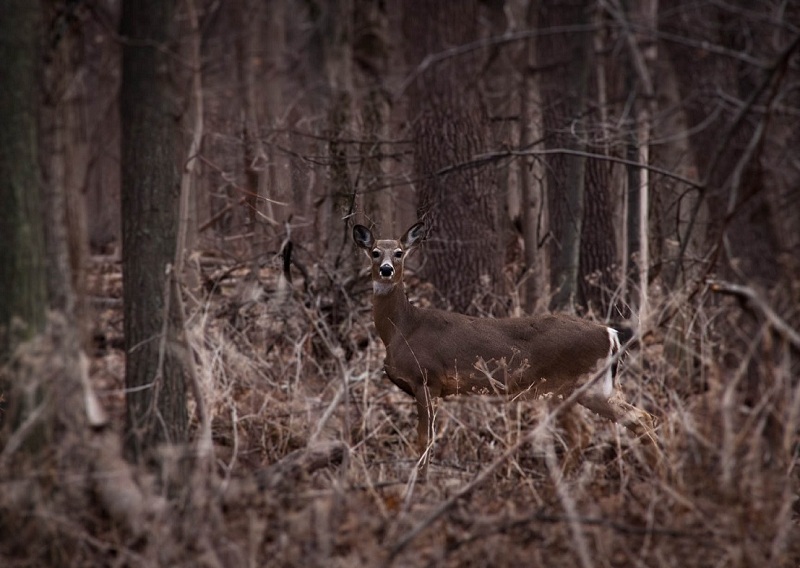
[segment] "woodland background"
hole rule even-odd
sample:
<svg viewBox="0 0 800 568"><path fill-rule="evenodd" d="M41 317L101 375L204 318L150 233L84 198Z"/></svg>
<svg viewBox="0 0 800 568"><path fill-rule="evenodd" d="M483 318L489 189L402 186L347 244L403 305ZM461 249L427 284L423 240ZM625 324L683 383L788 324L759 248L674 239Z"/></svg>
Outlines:
<svg viewBox="0 0 800 568"><path fill-rule="evenodd" d="M800 4L789 0L465 0L460 2L339 0L4 0L0 19L0 559L5 566L366 565L796 566L800 560L800 379ZM473 397L439 403L431 480L421 485L414 476L414 404L381 376L383 348L372 327L366 263L349 239L356 221L394 239L420 218L429 234L407 281L411 301L491 317L557 310L634 326L638 339L625 361L621 384L627 398L658 416L664 464L649 466L627 433L559 400L515 402Z"/></svg>

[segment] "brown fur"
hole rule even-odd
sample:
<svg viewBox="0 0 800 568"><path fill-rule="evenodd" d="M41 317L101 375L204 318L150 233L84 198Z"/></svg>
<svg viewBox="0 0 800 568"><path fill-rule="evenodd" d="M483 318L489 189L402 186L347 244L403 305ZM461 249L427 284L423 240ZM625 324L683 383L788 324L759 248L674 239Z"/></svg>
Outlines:
<svg viewBox="0 0 800 568"><path fill-rule="evenodd" d="M403 284L404 260L423 238L423 227L417 223L399 240L375 240L370 231L359 224L353 230L354 239L372 261L372 277L374 284L373 311L376 328L386 348L385 370L392 382L417 400L418 412L418 446L424 456L432 435L432 398L460 394L528 394L535 396L547 393L566 395L604 368L618 344L613 345L608 327L564 314L556 314L519 318L478 318L436 309L422 309L412 306L406 297ZM636 434L651 437L652 420L649 414L592 386L577 401L603 416L631 428ZM423 459L423 472L428 463Z"/></svg>

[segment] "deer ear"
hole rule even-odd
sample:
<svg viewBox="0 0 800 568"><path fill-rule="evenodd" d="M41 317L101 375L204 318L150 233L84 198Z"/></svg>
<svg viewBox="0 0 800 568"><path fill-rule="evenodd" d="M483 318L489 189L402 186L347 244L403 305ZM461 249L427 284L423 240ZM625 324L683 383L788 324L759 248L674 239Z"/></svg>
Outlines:
<svg viewBox="0 0 800 568"><path fill-rule="evenodd" d="M409 250L419 245L425 236L425 226L421 223L417 223L409 228L400 240L403 247Z"/></svg>
<svg viewBox="0 0 800 568"><path fill-rule="evenodd" d="M356 245L364 249L370 249L373 247L375 240L370 230L362 225L355 225L353 228L353 239Z"/></svg>

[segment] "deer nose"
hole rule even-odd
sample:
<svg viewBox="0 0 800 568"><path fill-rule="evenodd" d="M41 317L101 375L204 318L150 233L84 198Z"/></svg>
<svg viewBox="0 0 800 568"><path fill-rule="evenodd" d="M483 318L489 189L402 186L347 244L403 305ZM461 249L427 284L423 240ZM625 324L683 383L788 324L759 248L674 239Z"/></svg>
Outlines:
<svg viewBox="0 0 800 568"><path fill-rule="evenodd" d="M384 264L380 266L379 271L381 277L385 278L389 278L393 276L394 270L393 266L390 264Z"/></svg>

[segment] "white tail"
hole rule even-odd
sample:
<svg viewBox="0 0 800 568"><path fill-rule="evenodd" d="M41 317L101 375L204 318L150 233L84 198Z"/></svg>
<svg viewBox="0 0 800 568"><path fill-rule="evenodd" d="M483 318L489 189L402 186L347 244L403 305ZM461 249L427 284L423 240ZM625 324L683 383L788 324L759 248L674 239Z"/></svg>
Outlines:
<svg viewBox="0 0 800 568"><path fill-rule="evenodd" d="M403 284L404 260L420 243L424 236L424 226L417 222L398 240L376 240L369 229L357 224L353 230L354 241L370 257L373 286L373 309L376 328L386 348L385 371L392 382L416 400L418 413L418 448L422 457L423 476L427 470L427 449L432 436L432 398L460 394L524 394L539 395L550 393L566 396L606 368L603 378L580 395L577 402L602 416L627 427L649 444L655 445L651 415L616 396L616 353L621 348L617 330L565 314L503 319L477 318L442 310L417 308L408 303Z"/></svg>

